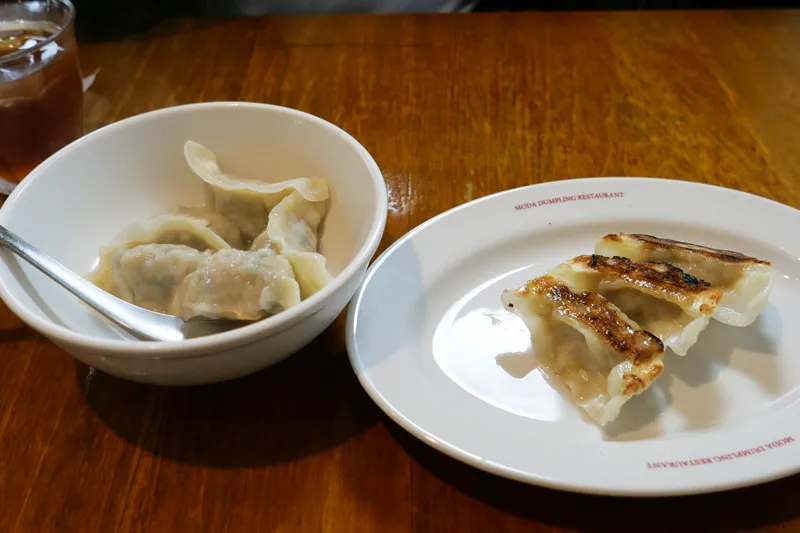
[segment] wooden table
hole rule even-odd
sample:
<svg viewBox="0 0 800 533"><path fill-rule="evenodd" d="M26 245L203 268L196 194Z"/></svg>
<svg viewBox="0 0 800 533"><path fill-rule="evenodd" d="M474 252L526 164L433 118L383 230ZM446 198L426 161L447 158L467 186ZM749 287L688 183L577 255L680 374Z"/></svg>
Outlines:
<svg viewBox="0 0 800 533"><path fill-rule="evenodd" d="M357 136L382 167L391 197L384 247L421 222L453 206L493 192L525 184L587 176L646 175L727 185L800 207L800 82L800 12L659 13L313 17L204 21L174 20L127 42L81 45L85 68L103 68L86 101L89 128L159 107L207 100L253 100L300 108L332 121ZM573 495L512 483L474 470L429 449L387 420L361 389L347 361L341 318L307 349L269 370L232 382L197 388L163 388L129 383L85 368L25 326L2 305L0 319L0 532L129 532L272 531L455 532L611 530L658 531L731 530L800 531L800 476L735 492L700 497L635 501Z"/></svg>

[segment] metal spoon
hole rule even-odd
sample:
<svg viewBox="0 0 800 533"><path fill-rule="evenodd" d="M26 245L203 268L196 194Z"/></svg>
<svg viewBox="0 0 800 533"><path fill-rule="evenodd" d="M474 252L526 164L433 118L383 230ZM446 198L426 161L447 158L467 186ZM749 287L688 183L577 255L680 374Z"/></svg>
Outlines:
<svg viewBox="0 0 800 533"><path fill-rule="evenodd" d="M172 341L182 340L188 336L188 323L177 317L155 312L136 306L118 298L101 289L79 275L73 272L49 256L0 225L0 244L31 264L115 324L143 340Z"/></svg>
<svg viewBox="0 0 800 533"><path fill-rule="evenodd" d="M5 196L9 196L17 186L17 183L12 182L4 178L0 177L0 194Z"/></svg>

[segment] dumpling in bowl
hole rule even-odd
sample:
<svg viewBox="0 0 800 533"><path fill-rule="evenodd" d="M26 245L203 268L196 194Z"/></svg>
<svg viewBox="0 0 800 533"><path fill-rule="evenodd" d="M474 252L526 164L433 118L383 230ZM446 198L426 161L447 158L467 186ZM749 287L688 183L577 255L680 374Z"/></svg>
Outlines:
<svg viewBox="0 0 800 533"><path fill-rule="evenodd" d="M325 202L330 194L327 183L324 179L301 177L275 183L268 183L260 180L238 177L227 174L222 171L213 152L204 146L192 141L186 141L184 148L185 159L193 171L205 182L207 208L223 215L238 227L244 240L249 243L265 230L267 224L269 212L285 197L295 190L304 198L313 202Z"/></svg>
<svg viewBox="0 0 800 533"><path fill-rule="evenodd" d="M202 258L197 268L184 278L176 292L169 312L186 320L196 317L219 318L238 320L258 320L278 313L301 303L300 290L288 260L268 247L257 251L222 250Z"/></svg>
<svg viewBox="0 0 800 533"><path fill-rule="evenodd" d="M732 251L716 249L689 243L640 234L619 233L605 236L595 245L595 254L626 257L634 261L667 262L721 290L723 296L713 315L715 319L727 324L741 327L750 325L767 306L774 281L774 272L771 263Z"/></svg>
<svg viewBox="0 0 800 533"><path fill-rule="evenodd" d="M552 269L548 274L580 291L597 292L618 307L630 318L645 330L654 334L678 355L685 355L707 325L722 296L721 291L669 264L663 263L637 263L625 258L594 255L583 255L575 258Z"/></svg>
<svg viewBox="0 0 800 533"><path fill-rule="evenodd" d="M253 242L251 249L256 250L266 247L270 247L288 259L292 267L300 288L303 300L317 292L329 283L332 278L326 267L326 258L318 252L318 229L325 210L324 202L311 202L295 191L279 202L269 214L267 228Z"/></svg>
<svg viewBox="0 0 800 533"><path fill-rule="evenodd" d="M251 247L256 250L268 245L279 252L288 249L305 252L316 252L318 247L318 227L325 213L325 202L311 202L295 191L284 198L270 211L266 228L253 242Z"/></svg>
<svg viewBox="0 0 800 533"><path fill-rule="evenodd" d="M98 265L87 277L95 284L102 287L103 281L110 279L114 274L114 268L119 262L121 257L126 251L143 244L165 244L185 246L199 251L229 249L230 245L211 227L211 223L208 219L182 214L173 214L160 215L147 219L136 221L129 225L108 244L100 248Z"/></svg>
<svg viewBox="0 0 800 533"><path fill-rule="evenodd" d="M210 255L209 251L201 252L185 245L165 244L146 244L127 249L121 248L117 249L111 261L111 265L105 277L89 278L99 287L124 300L144 308L163 313L168 312L177 289L187 275L196 270L201 259Z"/></svg>
<svg viewBox="0 0 800 533"><path fill-rule="evenodd" d="M215 250L231 248L230 244L215 231L210 220L187 214L172 213L159 215L131 223L108 244L110 248L135 246L141 244L179 244L191 247L201 251L208 249Z"/></svg>
<svg viewBox="0 0 800 533"><path fill-rule="evenodd" d="M231 248L240 249L244 249L244 241L238 227L224 216L218 213L202 207L188 207L182 206L177 209L177 213L208 221L208 227L218 234Z"/></svg>
<svg viewBox="0 0 800 533"><path fill-rule="evenodd" d="M522 317L530 331L538 365L543 374L602 427L617 418L623 405L634 396L642 393L651 385L663 369L663 344L656 336L643 330L610 302L596 293L578 291L548 275L534 279L516 290L505 290L501 297L504 307Z"/></svg>

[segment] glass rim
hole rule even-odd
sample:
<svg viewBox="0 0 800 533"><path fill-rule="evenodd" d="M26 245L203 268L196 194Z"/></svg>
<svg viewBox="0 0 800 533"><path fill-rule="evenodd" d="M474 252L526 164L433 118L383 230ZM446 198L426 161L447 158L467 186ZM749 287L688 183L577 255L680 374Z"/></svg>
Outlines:
<svg viewBox="0 0 800 533"><path fill-rule="evenodd" d="M47 0L43 3L49 3L58 4L65 8L67 15L66 24L60 25L59 30L34 46L23 50L19 50L5 56L0 57L0 65L20 59L37 51L61 37L65 31L73 26L75 18L75 10L74 6L70 0ZM20 4L24 5L27 2L10 2L2 1L0 5L7 4ZM23 19L16 19L22 22Z"/></svg>

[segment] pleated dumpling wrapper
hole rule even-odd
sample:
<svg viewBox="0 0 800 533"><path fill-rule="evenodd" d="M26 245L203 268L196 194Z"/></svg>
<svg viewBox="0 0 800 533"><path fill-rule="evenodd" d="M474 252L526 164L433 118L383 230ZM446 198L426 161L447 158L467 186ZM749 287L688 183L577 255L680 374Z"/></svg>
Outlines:
<svg viewBox="0 0 800 533"><path fill-rule="evenodd" d="M774 280L774 272L770 262L744 255L738 252L711 248L695 244L656 237L650 235L618 233L605 236L595 244L595 254L626 257L635 262L664 262L669 263L721 290L724 295L711 317L729 325L743 327L752 324L768 304Z"/></svg>
<svg viewBox="0 0 800 533"><path fill-rule="evenodd" d="M515 290L505 290L501 297L504 306L522 318L530 331L538 366L546 378L565 394L573 403L582 409L601 427L616 419L625 403L651 386L663 369L663 344L656 336L643 330L617 307L597 293L578 291L548 274L530 281Z"/></svg>
<svg viewBox="0 0 800 533"><path fill-rule="evenodd" d="M279 202L269 213L267 228L252 242L251 249L256 250L269 247L288 259L292 267L301 291L302 298L306 299L325 287L333 279L326 266L326 258L318 252L318 231L320 222L324 213L324 203L309 201L295 191Z"/></svg>
<svg viewBox="0 0 800 533"><path fill-rule="evenodd" d="M215 154L209 148L192 141L187 141L184 146L184 154L189 167L205 182L206 200L206 207L224 216L239 228L242 237L248 244L265 230L267 225L269 212L284 198L294 191L310 202L325 202L329 196L328 184L324 179L312 177L300 177L274 183L231 175L221 169Z"/></svg>
<svg viewBox="0 0 800 533"><path fill-rule="evenodd" d="M181 206L177 208L176 213L208 221L209 227L227 242L232 249L244 249L244 243L239 228L232 222L220 214L202 207L191 207Z"/></svg>
<svg viewBox="0 0 800 533"><path fill-rule="evenodd" d="M669 264L644 262L637 263L625 258L594 255L583 255L561 264L552 269L549 274L580 291L597 292L618 307L630 318L645 330L657 336L665 345L678 355L685 355L705 328L722 297L721 291Z"/></svg>

